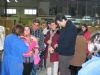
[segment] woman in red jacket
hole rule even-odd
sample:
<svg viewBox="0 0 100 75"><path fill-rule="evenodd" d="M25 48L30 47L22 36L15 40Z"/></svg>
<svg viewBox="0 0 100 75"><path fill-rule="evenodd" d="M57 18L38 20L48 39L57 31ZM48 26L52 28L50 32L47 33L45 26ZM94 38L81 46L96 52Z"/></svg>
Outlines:
<svg viewBox="0 0 100 75"><path fill-rule="evenodd" d="M86 24L83 24L81 28L82 28L84 39L86 40L87 44L87 53L86 51L87 55L87 59L90 53L88 50L88 42L90 38L90 31L89 33L88 28Z"/></svg>
<svg viewBox="0 0 100 75"><path fill-rule="evenodd" d="M58 71L58 60L59 56L57 52L56 53L55 49L57 45L59 34L57 26L58 25L54 22L56 21L52 21L50 25L51 30L48 32L45 39L46 48L45 52L46 50L45 58L46 56L46 63L47 71L47 75L53 75L51 74L56 75L57 75Z"/></svg>

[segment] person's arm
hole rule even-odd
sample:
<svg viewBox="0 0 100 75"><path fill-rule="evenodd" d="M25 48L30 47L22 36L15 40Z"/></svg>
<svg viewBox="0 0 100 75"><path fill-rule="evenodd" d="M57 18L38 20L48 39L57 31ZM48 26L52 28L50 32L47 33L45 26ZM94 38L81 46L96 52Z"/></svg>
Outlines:
<svg viewBox="0 0 100 75"><path fill-rule="evenodd" d="M25 56L29 56L33 54L38 52L39 46L38 45L38 41L36 37L32 36L31 37L31 43L29 44L28 51L23 54Z"/></svg>
<svg viewBox="0 0 100 75"><path fill-rule="evenodd" d="M23 53L23 56L30 56L36 54L40 53L39 52L38 50L39 48L38 47L35 47L31 50L26 51L28 52Z"/></svg>
<svg viewBox="0 0 100 75"><path fill-rule="evenodd" d="M23 54L23 53L28 51L28 47L24 41L24 40L21 39L20 41L19 39L14 41L17 42L12 45L16 47L14 48L18 48L20 53Z"/></svg>

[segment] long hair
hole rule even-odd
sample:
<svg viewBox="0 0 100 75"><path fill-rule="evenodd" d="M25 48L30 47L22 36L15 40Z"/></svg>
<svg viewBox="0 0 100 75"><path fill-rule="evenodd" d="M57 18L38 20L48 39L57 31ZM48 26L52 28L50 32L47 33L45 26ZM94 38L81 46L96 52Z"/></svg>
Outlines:
<svg viewBox="0 0 100 75"><path fill-rule="evenodd" d="M85 24L81 25L87 29L84 31L84 33L88 31L88 26Z"/></svg>

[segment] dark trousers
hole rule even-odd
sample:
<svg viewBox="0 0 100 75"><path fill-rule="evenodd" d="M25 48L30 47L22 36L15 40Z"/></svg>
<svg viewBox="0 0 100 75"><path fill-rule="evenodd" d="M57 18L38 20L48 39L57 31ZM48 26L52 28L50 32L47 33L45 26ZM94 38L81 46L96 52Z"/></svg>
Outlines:
<svg viewBox="0 0 100 75"><path fill-rule="evenodd" d="M46 62L45 55L45 51L41 51L40 56L41 60L39 64L39 68L42 69L43 67L46 68Z"/></svg>
<svg viewBox="0 0 100 75"><path fill-rule="evenodd" d="M46 58L44 58L44 68L46 68Z"/></svg>
<svg viewBox="0 0 100 75"><path fill-rule="evenodd" d="M81 66L76 66L70 65L69 68L71 72L71 75L77 75L79 70L81 69Z"/></svg>
<svg viewBox="0 0 100 75"><path fill-rule="evenodd" d="M33 63L23 63L24 67L23 71L23 75L30 75L32 71Z"/></svg>

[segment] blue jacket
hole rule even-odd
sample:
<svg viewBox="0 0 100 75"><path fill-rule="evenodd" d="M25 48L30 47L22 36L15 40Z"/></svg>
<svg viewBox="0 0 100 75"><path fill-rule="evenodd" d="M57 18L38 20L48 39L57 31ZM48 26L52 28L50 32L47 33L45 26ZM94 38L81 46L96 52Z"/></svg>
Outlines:
<svg viewBox="0 0 100 75"><path fill-rule="evenodd" d="M21 38L14 34L10 34L6 36L4 43L4 51L2 63L2 75L22 75L23 69L23 53L27 51L28 49L27 45L25 43Z"/></svg>
<svg viewBox="0 0 100 75"><path fill-rule="evenodd" d="M77 29L74 24L70 21L68 21L65 27L60 30L59 40L58 41L58 48L57 49L60 55L67 56L69 56L74 55L75 49L75 45L77 33Z"/></svg>
<svg viewBox="0 0 100 75"><path fill-rule="evenodd" d="M94 56L93 55L92 59L91 59L82 65L82 69L78 72L78 75L100 75L100 57Z"/></svg>
<svg viewBox="0 0 100 75"><path fill-rule="evenodd" d="M4 57L2 58L7 58L8 59L9 58L15 61L19 62L23 62L23 55L22 54L28 50L28 46L26 44L21 38L14 34L8 34L10 35L6 36L4 43Z"/></svg>

